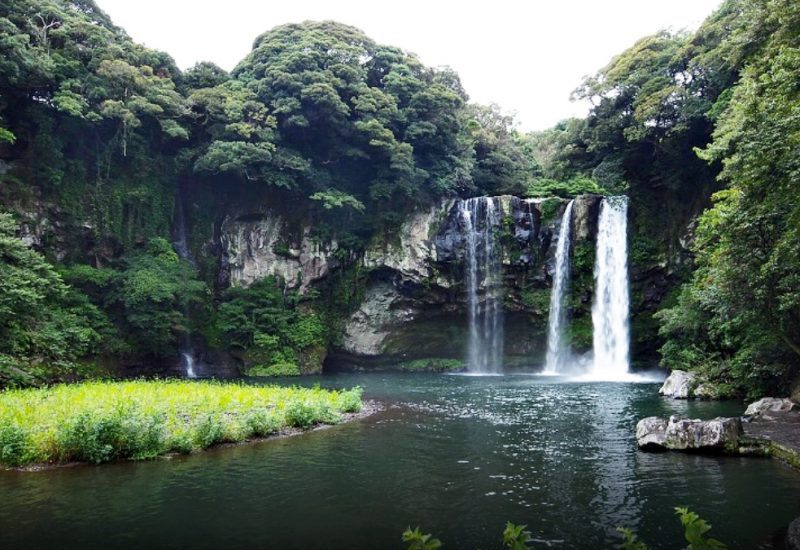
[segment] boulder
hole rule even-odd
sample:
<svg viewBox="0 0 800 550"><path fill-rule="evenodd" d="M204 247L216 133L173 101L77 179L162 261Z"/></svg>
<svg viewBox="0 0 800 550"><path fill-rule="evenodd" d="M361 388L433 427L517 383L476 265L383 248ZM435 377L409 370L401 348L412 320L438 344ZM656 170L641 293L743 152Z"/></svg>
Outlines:
<svg viewBox="0 0 800 550"><path fill-rule="evenodd" d="M744 416L769 418L771 412L788 412L796 409L797 405L789 398L781 398L765 397L748 405Z"/></svg>
<svg viewBox="0 0 800 550"><path fill-rule="evenodd" d="M691 391L691 395L696 398L700 399L713 400L720 399L720 392L718 388L712 384L706 382L700 384Z"/></svg>
<svg viewBox="0 0 800 550"><path fill-rule="evenodd" d="M788 527L785 541L785 545L788 550L800 550L800 516L791 522Z"/></svg>
<svg viewBox="0 0 800 550"><path fill-rule="evenodd" d="M664 451L669 450L680 451L720 452L737 447L739 439L743 434L741 419L720 417L706 421L694 419L687 419L673 416L668 420L656 417L648 417L638 422L636 430L637 444L640 449L646 451Z"/></svg>
<svg viewBox="0 0 800 550"><path fill-rule="evenodd" d="M637 423L636 432L637 444L640 449L648 451L666 451L665 443L666 439L666 431L669 420L657 417L648 417L641 420Z"/></svg>
<svg viewBox="0 0 800 550"><path fill-rule="evenodd" d="M695 375L690 372L679 370L673 370L660 389L659 394L676 399L689 399L691 392L691 388L695 380Z"/></svg>

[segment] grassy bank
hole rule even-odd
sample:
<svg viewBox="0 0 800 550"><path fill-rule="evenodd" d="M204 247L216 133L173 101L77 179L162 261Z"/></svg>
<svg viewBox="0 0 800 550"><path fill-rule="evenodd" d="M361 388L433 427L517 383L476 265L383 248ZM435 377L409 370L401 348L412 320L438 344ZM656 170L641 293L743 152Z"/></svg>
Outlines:
<svg viewBox="0 0 800 550"><path fill-rule="evenodd" d="M362 408L360 388L338 391L270 386L251 386L232 383L169 381L127 381L123 382L94 382L37 389L10 390L0 393L0 465L16 467L39 463L63 463L81 461L97 463L121 459L147 459L174 452L187 453L225 442L239 442L249 438L267 436L291 427L304 429L316 424L334 424L340 421L342 413L357 412Z"/></svg>

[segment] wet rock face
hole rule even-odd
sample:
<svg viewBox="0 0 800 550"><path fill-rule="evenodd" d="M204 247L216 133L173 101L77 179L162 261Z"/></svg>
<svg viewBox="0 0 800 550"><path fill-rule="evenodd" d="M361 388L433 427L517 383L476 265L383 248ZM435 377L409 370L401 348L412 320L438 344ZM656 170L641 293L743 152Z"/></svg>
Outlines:
<svg viewBox="0 0 800 550"><path fill-rule="evenodd" d="M792 411L797 409L797 404L788 398L781 398L765 397L748 405L745 412L745 416L769 419L771 413L782 413Z"/></svg>
<svg viewBox="0 0 800 550"><path fill-rule="evenodd" d="M369 286L359 308L351 317L345 328L342 349L348 353L361 356L379 356L385 353L387 340L396 326L413 321L416 312L403 298L395 286L388 282L382 281Z"/></svg>
<svg viewBox="0 0 800 550"><path fill-rule="evenodd" d="M362 258L347 261L360 261L369 274L362 303L347 321L342 343L333 356L362 363L434 357L459 358L463 356L468 336L465 279L466 238L464 224L457 200L448 199L411 215L395 234L385 235L368 246ZM543 299L550 290L558 230L568 201L563 199L521 199L511 195L490 198L499 215L496 237L500 249L504 280L505 338L508 359L535 362L544 354L548 300ZM219 287L246 286L266 277L276 276L303 293L340 266L337 242L321 243L312 238L313 225L299 213L289 214L266 206L256 210L240 204L219 223L216 240L220 258ZM573 244L594 243L601 196L586 195L576 199L572 220Z"/></svg>
<svg viewBox="0 0 800 550"><path fill-rule="evenodd" d="M364 267L372 270L361 306L347 321L343 343L332 357L339 367L348 362L361 367L420 358L440 357L461 358L465 351L468 337L465 282L466 240L464 222L457 200L449 200L409 217L397 234L368 248L363 259ZM544 358L547 315L546 306L530 298L536 293L548 293L551 283L557 234L568 201L561 199L523 199L507 195L490 198L500 221L496 231L497 242L501 248L504 281L505 345L507 363L534 364ZM601 196L588 195L577 198L572 217L573 243L594 243ZM484 300L483 289L479 287L479 301Z"/></svg>
<svg viewBox="0 0 800 550"><path fill-rule="evenodd" d="M668 419L649 417L639 421L636 428L637 445L641 450L653 452L672 450L678 451L721 452L738 447L739 438L743 435L741 419L721 417L706 421L681 418L673 416Z"/></svg>
<svg viewBox="0 0 800 550"><path fill-rule="evenodd" d="M437 256L435 240L439 237L436 232L450 211L454 201L446 201L428 209L414 214L402 226L396 236L389 240L375 243L366 250L363 262L365 267L372 269L385 268L395 271L405 279L416 282L433 279L433 283L446 288L451 283L446 279L438 276L433 268Z"/></svg>
<svg viewBox="0 0 800 550"><path fill-rule="evenodd" d="M688 399L691 395L691 389L695 380L695 375L690 372L679 370L673 370L662 386L659 390L659 394L664 396L671 397L675 399Z"/></svg>
<svg viewBox="0 0 800 550"><path fill-rule="evenodd" d="M573 237L576 241L585 240L594 240L598 230L599 209L602 201L602 197L598 195L582 195L575 198L573 209Z"/></svg>
<svg viewBox="0 0 800 550"><path fill-rule="evenodd" d="M220 230L220 244L222 251L221 264L225 267L230 285L246 287L258 280L271 276L277 276L284 280L288 288L298 288L302 293L313 283L323 278L338 264L334 256L338 247L336 242L320 243L311 238L311 227L307 225L301 226L297 234L292 235L285 220L270 210L262 212L229 216L222 222Z"/></svg>

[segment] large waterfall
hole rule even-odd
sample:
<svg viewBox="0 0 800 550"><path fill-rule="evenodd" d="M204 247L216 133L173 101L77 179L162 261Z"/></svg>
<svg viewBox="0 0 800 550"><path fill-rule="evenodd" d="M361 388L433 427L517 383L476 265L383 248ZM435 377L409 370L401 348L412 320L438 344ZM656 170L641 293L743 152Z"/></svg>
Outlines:
<svg viewBox="0 0 800 550"><path fill-rule="evenodd" d="M502 275L501 250L495 241L496 237L495 233L500 224L500 210L495 197L479 197L464 200L459 203L459 212L463 227L465 239L467 301L469 310L469 324L468 367L470 371L481 373L498 373L502 370L503 346ZM483 301L479 298L483 288Z"/></svg>
<svg viewBox="0 0 800 550"><path fill-rule="evenodd" d="M610 197L603 199L600 208L596 253L595 276L595 296L592 311L593 333L593 363L590 376L597 379L610 380L626 378L629 366L629 295L627 261L627 211L628 205L626 197Z"/></svg>
<svg viewBox="0 0 800 550"><path fill-rule="evenodd" d="M567 320L565 304L565 297L569 290L570 262L569 263L572 213L574 201L570 201L564 211L559 232L555 258L556 262L551 295L548 325L547 351L544 374L554 374L561 371L570 354L564 338L564 330Z"/></svg>

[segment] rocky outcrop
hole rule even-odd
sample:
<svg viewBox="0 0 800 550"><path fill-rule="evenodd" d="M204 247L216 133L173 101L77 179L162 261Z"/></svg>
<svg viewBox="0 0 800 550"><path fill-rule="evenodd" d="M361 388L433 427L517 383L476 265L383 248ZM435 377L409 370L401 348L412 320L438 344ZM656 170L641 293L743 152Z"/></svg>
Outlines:
<svg viewBox="0 0 800 550"><path fill-rule="evenodd" d="M433 265L436 261L436 249L434 243L437 230L453 205L453 201L446 201L413 215L401 227L397 235L390 239L383 239L374 243L366 250L363 260L364 266L371 269L382 268L390 269L398 273L405 279L417 282L433 279L432 283L445 287L451 285L447 279L439 276L433 269Z"/></svg>
<svg viewBox="0 0 800 550"><path fill-rule="evenodd" d="M402 296L393 285L387 282L381 282L368 287L363 300L359 308L350 318L345 328L342 347L343 351L357 356L368 357L372 356L378 357L386 353L386 342L396 327L413 320L416 312L406 304Z"/></svg>
<svg viewBox="0 0 800 550"><path fill-rule="evenodd" d="M464 274L467 243L458 201L449 200L410 216L395 235L378 240L369 246L363 258L363 266L370 270L363 301L346 322L344 338L333 359L337 364L350 363L357 367L378 366L431 357L459 359L463 357L468 337ZM506 195L491 198L501 221L497 234L504 274L505 344L507 364L516 361L529 363L544 353L547 307L553 267L554 241L567 201L562 199L524 199ZM580 238L594 241L601 196L586 196L575 200L580 204L572 217L573 231L580 234Z"/></svg>
<svg viewBox="0 0 800 550"><path fill-rule="evenodd" d="M695 375L690 372L679 370L673 370L662 386L659 390L659 394L664 396L671 397L675 399L687 399L691 397L692 391L692 387L695 383Z"/></svg>
<svg viewBox="0 0 800 550"><path fill-rule="evenodd" d="M770 413L783 413L795 410L798 405L788 398L781 398L765 397L748 405L744 416L768 419L772 416Z"/></svg>
<svg viewBox="0 0 800 550"><path fill-rule="evenodd" d="M248 286L258 280L271 276L281 277L289 288L298 288L302 294L313 283L325 277L338 263L333 255L338 248L336 242L322 243L312 238L310 224L290 228L284 218L270 210L256 213L243 213L226 217L220 227L220 241L223 257L223 265L227 266L229 282L232 286Z"/></svg>
<svg viewBox="0 0 800 550"><path fill-rule="evenodd" d="M270 275L282 278L288 287L305 292L336 269L360 264L361 273L367 272L362 302L346 321L341 344L333 350L332 360L365 366L430 358L462 359L468 337L464 268L467 242L457 200L449 199L411 214L395 234L377 236L360 257L342 258L336 242L320 242L313 237L314 227L303 213L269 207L254 209L244 203L232 208L217 229L221 268L219 286L247 286ZM523 199L507 195L491 198L501 221L496 231L503 264L506 354L508 363L537 361L544 352L549 293L554 265L555 241L567 201L563 199ZM602 196L588 195L576 198L572 217L574 245L593 243Z"/></svg>
<svg viewBox="0 0 800 550"><path fill-rule="evenodd" d="M597 235L599 212L602 197L595 195L581 195L575 198L573 209L573 237L576 241L585 240L594 240L594 236Z"/></svg>
<svg viewBox="0 0 800 550"><path fill-rule="evenodd" d="M722 452L737 449L739 441L743 434L741 419L737 418L725 418L721 417L706 421L681 418L673 416L668 419L653 417L644 418L638 422L636 429L637 446L644 451L677 451Z"/></svg>

